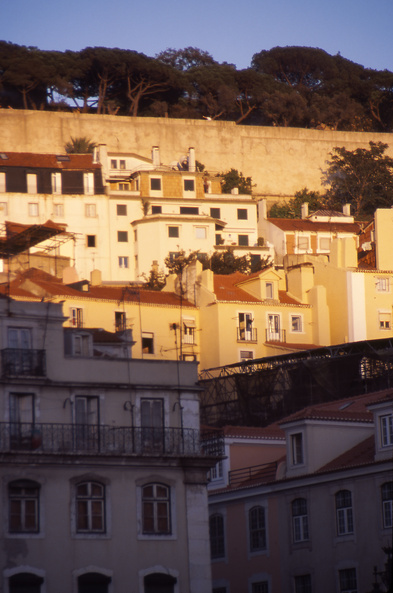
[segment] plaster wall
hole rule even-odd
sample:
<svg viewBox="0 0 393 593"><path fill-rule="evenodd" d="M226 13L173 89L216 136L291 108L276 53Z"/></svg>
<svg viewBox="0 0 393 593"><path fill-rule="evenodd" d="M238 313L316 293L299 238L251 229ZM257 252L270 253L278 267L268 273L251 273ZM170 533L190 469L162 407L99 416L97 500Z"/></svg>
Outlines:
<svg viewBox="0 0 393 593"><path fill-rule="evenodd" d="M205 164L210 173L219 172L234 167L247 176L251 176L255 184L254 193L272 198L287 197L306 186L311 190L321 189L320 178L331 150L336 146L344 146L349 150L368 146L369 141L381 141L391 145L386 154L393 156L392 134L327 131L279 127L236 126L233 122L155 118L133 118L116 116L58 112L0 109L0 149L4 151L31 151L47 153L60 153L64 151L64 145L72 137L87 136L97 143L106 143L108 152L132 152L150 159L152 146L159 146L162 163L169 163L185 154L190 146L195 147L196 159Z"/></svg>

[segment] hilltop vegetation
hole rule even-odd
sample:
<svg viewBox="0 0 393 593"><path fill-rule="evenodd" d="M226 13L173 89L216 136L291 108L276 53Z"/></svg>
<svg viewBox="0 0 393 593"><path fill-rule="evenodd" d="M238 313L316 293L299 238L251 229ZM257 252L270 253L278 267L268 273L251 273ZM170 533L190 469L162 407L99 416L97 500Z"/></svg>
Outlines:
<svg viewBox="0 0 393 593"><path fill-rule="evenodd" d="M245 124L272 126L293 126L309 128L360 131L390 132L393 128L393 72L367 69L338 55L332 56L320 49L303 47L277 47L254 54L249 68L238 70L232 64L216 62L210 54L197 48L167 49L153 58L134 51L115 48L89 47L77 52L46 51L0 41L0 107L19 109L78 110L88 113L140 116L224 120Z"/></svg>

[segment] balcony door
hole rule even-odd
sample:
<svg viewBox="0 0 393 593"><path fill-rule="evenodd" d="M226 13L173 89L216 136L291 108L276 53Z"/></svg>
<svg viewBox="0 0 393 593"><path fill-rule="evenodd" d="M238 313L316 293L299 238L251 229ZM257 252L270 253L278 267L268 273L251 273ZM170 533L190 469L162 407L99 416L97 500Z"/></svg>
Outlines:
<svg viewBox="0 0 393 593"><path fill-rule="evenodd" d="M163 399L159 398L141 399L141 430L142 446L145 451L149 449L155 450L159 450L163 447L164 429L164 412Z"/></svg>
<svg viewBox="0 0 393 593"><path fill-rule="evenodd" d="M240 340L248 341L252 341L253 318L251 313L239 313L239 336Z"/></svg>
<svg viewBox="0 0 393 593"><path fill-rule="evenodd" d="M10 367L7 371L12 374L29 374L30 367L32 366L31 350L32 346L31 331L29 328L8 328L7 340L8 344L9 354L7 357L7 362Z"/></svg>
<svg viewBox="0 0 393 593"><path fill-rule="evenodd" d="M268 324L267 341L280 341L280 315L276 314L269 314L268 317Z"/></svg>
<svg viewBox="0 0 393 593"><path fill-rule="evenodd" d="M99 443L99 398L96 396L76 396L75 401L75 422L76 428L75 432L76 438L76 445L78 449L89 450L97 450Z"/></svg>
<svg viewBox="0 0 393 593"><path fill-rule="evenodd" d="M12 448L25 448L27 449L31 448L31 442L34 424L34 394L12 393L10 395L9 413L10 421L10 435Z"/></svg>

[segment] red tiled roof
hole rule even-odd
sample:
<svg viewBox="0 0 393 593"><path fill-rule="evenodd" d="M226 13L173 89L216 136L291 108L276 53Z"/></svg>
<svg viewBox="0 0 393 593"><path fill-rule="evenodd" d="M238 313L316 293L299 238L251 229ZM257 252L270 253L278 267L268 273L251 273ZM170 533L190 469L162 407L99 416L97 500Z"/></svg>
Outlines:
<svg viewBox="0 0 393 593"><path fill-rule="evenodd" d="M239 286L239 284L253 277L259 276L260 272L250 276L237 272L229 275L214 275L214 291L218 301L259 303L264 302L264 299L260 299L250 294ZM299 305L300 303L291 297L285 292L285 291L279 290L279 303L284 304L288 304Z"/></svg>
<svg viewBox="0 0 393 593"><path fill-rule="evenodd" d="M386 390L353 397L309 406L285 418L280 424L280 427L288 423L299 420L309 420L363 422L371 423L373 420L373 415L367 406L377 402L393 400L393 390Z"/></svg>
<svg viewBox="0 0 393 593"><path fill-rule="evenodd" d="M359 223L331 222L315 222L305 219L295 219L273 218L268 218L268 221L279 228L284 231L296 231L319 232L352 233L356 234L361 230L361 226Z"/></svg>
<svg viewBox="0 0 393 593"><path fill-rule="evenodd" d="M374 435L372 435L346 452L334 459L319 469L317 473L332 471L372 463L374 460L375 450Z"/></svg>
<svg viewBox="0 0 393 593"><path fill-rule="evenodd" d="M235 426L228 425L223 428L224 436L229 437L239 438L262 439L281 439L285 440L285 432L280 428L278 424L272 424L266 427L257 427Z"/></svg>
<svg viewBox="0 0 393 593"><path fill-rule="evenodd" d="M9 167L25 167L38 168L57 169L61 170L66 169L76 170L95 169L101 169L101 164L97 163L93 163L93 154L77 154L59 155L62 159L67 158L70 160L59 160L56 154L43 154L20 152L3 152L0 152L8 157L5 159L0 159L0 165L2 168Z"/></svg>

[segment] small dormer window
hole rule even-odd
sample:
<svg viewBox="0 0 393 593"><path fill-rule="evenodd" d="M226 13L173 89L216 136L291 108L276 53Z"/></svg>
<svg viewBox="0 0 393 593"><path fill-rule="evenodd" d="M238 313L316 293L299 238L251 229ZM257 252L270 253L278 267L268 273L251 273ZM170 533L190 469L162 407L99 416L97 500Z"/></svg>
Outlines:
<svg viewBox="0 0 393 593"><path fill-rule="evenodd" d="M303 433L296 433L291 435L290 439L291 447L291 457L292 465L300 465L304 463L303 437Z"/></svg>
<svg viewBox="0 0 393 593"><path fill-rule="evenodd" d="M273 299L274 297L273 287L273 283L271 282L266 282L265 286L266 288L266 298L269 299Z"/></svg>
<svg viewBox="0 0 393 593"><path fill-rule="evenodd" d="M388 414L380 417L381 429L381 441L382 447L388 447L393 445L393 414Z"/></svg>

